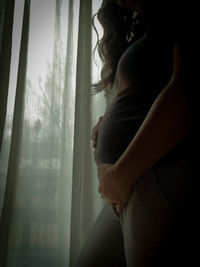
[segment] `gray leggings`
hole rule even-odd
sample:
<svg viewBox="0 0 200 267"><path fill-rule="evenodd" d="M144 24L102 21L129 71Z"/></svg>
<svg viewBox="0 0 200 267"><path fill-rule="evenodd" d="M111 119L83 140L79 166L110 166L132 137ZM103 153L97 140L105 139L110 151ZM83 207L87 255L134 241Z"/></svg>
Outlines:
<svg viewBox="0 0 200 267"><path fill-rule="evenodd" d="M191 164L185 161L161 168L155 171L151 170L147 171L138 181L134 186L131 197L126 207L120 215L114 208L106 204L98 217L83 247L80 255L76 263L75 267L126 267L155 267L174 266L178 267L184 265L192 266L197 264L197 257L195 251L197 234L196 230L198 226L197 221L198 216L192 199L191 186L190 186L193 175L191 171ZM167 190L168 194L163 194L160 188L169 188L173 184L175 185L175 178L177 174L182 177L181 189L175 194L173 190L178 189Z"/></svg>

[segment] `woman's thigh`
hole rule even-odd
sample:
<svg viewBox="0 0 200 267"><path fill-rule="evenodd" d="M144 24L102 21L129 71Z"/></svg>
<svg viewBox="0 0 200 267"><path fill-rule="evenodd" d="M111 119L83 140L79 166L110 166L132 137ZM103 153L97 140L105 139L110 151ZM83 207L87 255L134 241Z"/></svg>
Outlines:
<svg viewBox="0 0 200 267"><path fill-rule="evenodd" d="M79 257L76 263L75 267L107 267L111 266L122 267L126 267L124 248L123 236L119 219L114 212L113 208L107 204L106 204L101 212L97 218L95 223L83 247Z"/></svg>
<svg viewBox="0 0 200 267"><path fill-rule="evenodd" d="M191 258L195 245L193 241L191 225L190 225L192 213L190 207L185 208L174 205L172 202L168 201L161 192L156 181L154 172L151 169L144 174L144 176L134 185L132 195L127 205L122 214L120 214L120 220L124 237L125 254L127 265L129 267L135 266L139 267L162 266L180 266L181 261L185 263L187 261L191 262Z"/></svg>

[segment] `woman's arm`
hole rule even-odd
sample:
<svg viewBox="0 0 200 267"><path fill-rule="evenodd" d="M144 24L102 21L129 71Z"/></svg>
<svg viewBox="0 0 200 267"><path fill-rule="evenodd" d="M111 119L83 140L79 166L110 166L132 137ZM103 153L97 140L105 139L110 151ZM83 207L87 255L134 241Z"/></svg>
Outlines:
<svg viewBox="0 0 200 267"><path fill-rule="evenodd" d="M191 108L189 87L189 79L186 72L185 64L187 64L184 59L184 55L180 46L176 45L174 48L174 61L173 66L174 68L172 78L168 84L157 97L137 133L130 144L120 158L113 166L113 174L117 183L121 186L129 184L130 185L134 184L139 177L161 158L179 142L181 138L185 136L191 126L191 119L190 108Z"/></svg>

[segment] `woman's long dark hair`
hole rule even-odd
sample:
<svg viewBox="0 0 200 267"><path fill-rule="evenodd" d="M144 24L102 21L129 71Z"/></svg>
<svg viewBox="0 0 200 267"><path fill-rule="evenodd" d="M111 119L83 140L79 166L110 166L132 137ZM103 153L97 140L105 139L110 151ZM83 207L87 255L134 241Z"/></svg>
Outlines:
<svg viewBox="0 0 200 267"><path fill-rule="evenodd" d="M117 1L111 0L103 0L102 4L99 10L93 17L93 22L92 24L96 31L94 24L94 18L96 14L99 21L103 28L103 37L99 41L98 34L97 36L98 40L95 49L98 48L98 52L103 63L103 66L101 72L101 80L97 83L92 85L94 94L104 90L106 95L109 94L112 88L114 81L118 63L119 60L124 51L137 39L140 34L142 27L143 23L139 23L139 19L134 11L126 7L117 4Z"/></svg>

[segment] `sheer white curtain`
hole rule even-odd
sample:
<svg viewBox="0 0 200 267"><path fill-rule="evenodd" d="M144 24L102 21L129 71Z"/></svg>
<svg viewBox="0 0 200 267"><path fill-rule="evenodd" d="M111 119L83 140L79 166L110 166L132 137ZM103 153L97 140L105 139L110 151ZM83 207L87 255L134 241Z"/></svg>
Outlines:
<svg viewBox="0 0 200 267"><path fill-rule="evenodd" d="M106 106L103 94L91 95L91 82L98 79L98 67L93 63L92 52L95 41L95 36L91 26L91 17L102 1L92 0L83 1L77 0L15 0L12 49L6 119L4 129L0 160L0 190L1 194L0 203L1 220L0 229L0 267L16 267L73 266L83 244L98 214L105 202L100 197L97 191L98 181L90 138L92 129L99 117L104 113Z"/></svg>

